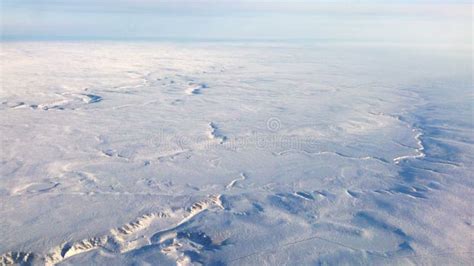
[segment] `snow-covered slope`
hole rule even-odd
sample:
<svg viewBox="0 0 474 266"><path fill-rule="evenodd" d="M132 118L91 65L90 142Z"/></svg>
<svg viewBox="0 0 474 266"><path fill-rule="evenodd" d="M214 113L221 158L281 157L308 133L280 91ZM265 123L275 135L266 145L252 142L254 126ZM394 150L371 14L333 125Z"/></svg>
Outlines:
<svg viewBox="0 0 474 266"><path fill-rule="evenodd" d="M0 263L73 264L212 264L216 265L301 264L470 264L473 259L473 161L471 51L455 51L448 48L342 44L206 44L112 43L12 42L2 44L2 89L0 93L1 178L0 187Z"/></svg>

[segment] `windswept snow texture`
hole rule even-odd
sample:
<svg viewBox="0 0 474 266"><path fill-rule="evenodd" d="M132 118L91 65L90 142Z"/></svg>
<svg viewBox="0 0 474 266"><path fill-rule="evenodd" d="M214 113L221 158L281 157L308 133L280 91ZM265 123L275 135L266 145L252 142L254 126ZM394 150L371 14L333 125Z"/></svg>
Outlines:
<svg viewBox="0 0 474 266"><path fill-rule="evenodd" d="M205 264L210 265L288 265L351 264L392 265L409 264L468 265L473 262L473 174L474 170L473 101L471 51L455 50L445 47L415 47L375 44L220 44L110 43L11 42L2 44L2 88L0 96L1 175L0 190L0 264L145 265Z"/></svg>

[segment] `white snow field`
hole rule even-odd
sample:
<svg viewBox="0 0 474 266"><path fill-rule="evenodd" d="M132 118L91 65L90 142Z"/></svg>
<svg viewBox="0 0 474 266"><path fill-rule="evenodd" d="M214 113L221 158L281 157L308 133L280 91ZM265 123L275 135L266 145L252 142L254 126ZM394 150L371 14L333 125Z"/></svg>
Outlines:
<svg viewBox="0 0 474 266"><path fill-rule="evenodd" d="M470 265L474 262L473 233L474 166L473 103L471 49L453 49L448 46L417 46L374 43L243 43L63 42L3 42L1 52L0 133L1 137L0 184L0 264L69 265L280 265Z"/></svg>

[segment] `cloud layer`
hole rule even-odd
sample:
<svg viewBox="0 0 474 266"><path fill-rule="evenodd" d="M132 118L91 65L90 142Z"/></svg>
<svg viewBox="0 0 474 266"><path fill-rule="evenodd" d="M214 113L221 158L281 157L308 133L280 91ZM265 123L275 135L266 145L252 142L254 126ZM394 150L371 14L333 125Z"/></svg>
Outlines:
<svg viewBox="0 0 474 266"><path fill-rule="evenodd" d="M453 2L449 4L423 1L414 2L383 3L375 1L352 3L347 1L327 2L300 1L292 3L283 1L155 1L143 0L135 1L125 0L113 1L109 0L95 1L91 0L81 1L35 1L27 0L19 1L5 0L2 6L2 39L141 39L212 40L310 40L369 42L409 42L455 44L468 44L470 40L470 4Z"/></svg>

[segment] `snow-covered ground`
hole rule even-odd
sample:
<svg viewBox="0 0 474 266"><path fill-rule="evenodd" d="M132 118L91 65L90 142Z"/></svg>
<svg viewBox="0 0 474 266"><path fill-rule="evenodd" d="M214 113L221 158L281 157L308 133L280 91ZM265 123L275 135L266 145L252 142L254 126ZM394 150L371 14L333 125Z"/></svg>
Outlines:
<svg viewBox="0 0 474 266"><path fill-rule="evenodd" d="M337 43L310 44L240 43L218 43L4 42L1 51L0 134L1 138L0 169L0 263L103 265L168 265L193 263L210 265L411 264L461 265L473 263L473 174L474 169L473 100L471 51L446 47Z"/></svg>

